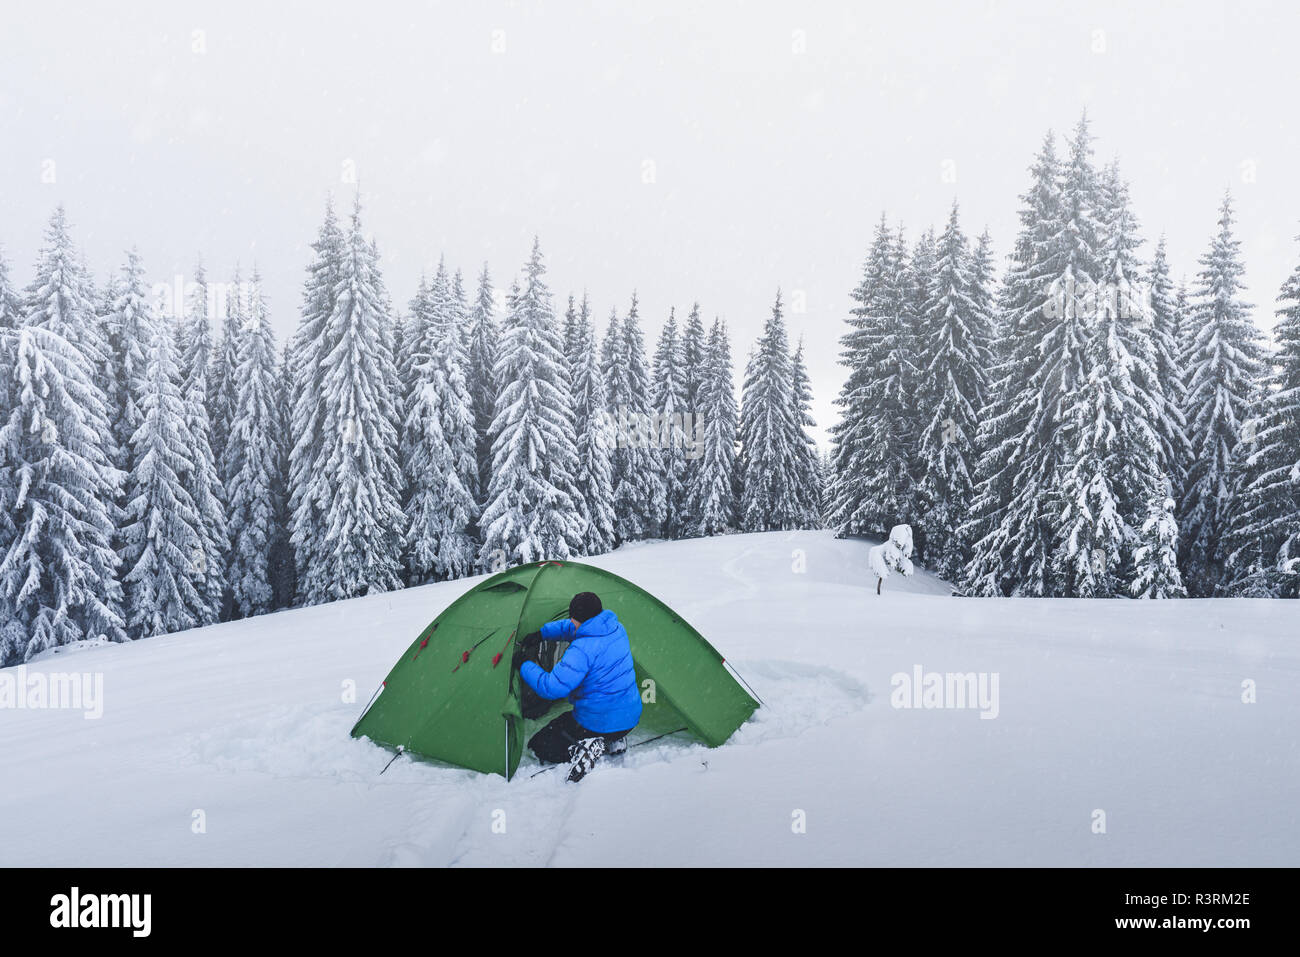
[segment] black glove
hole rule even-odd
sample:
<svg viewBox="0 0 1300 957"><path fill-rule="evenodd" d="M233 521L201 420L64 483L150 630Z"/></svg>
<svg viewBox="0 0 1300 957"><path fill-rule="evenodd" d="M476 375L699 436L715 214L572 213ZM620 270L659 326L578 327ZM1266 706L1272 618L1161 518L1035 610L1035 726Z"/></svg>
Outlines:
<svg viewBox="0 0 1300 957"><path fill-rule="evenodd" d="M516 643L516 648L512 657L512 661L513 667L518 668L527 657L529 652L539 646L542 639L540 632L533 632L526 636L521 640Z"/></svg>

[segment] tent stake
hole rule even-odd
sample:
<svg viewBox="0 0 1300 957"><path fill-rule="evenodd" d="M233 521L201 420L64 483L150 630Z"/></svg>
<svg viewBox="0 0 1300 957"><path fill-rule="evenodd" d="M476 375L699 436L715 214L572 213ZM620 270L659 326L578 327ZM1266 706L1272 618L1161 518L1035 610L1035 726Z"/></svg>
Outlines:
<svg viewBox="0 0 1300 957"><path fill-rule="evenodd" d="M395 760L403 754L405 750L404 746L398 746L397 750L395 754L380 772L381 776Z"/></svg>

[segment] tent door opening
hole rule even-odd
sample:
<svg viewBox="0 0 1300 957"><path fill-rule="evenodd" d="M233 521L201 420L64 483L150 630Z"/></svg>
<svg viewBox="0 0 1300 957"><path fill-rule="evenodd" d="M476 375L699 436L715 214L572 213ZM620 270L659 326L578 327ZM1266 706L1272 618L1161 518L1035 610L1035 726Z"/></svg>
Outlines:
<svg viewBox="0 0 1300 957"><path fill-rule="evenodd" d="M543 698L521 680L520 685L520 708L523 718L530 720L539 719L547 715L554 706L565 704L563 700L552 701ZM563 655L569 644L568 642L549 642L543 642L525 656L525 660L533 660L546 671L552 670Z"/></svg>

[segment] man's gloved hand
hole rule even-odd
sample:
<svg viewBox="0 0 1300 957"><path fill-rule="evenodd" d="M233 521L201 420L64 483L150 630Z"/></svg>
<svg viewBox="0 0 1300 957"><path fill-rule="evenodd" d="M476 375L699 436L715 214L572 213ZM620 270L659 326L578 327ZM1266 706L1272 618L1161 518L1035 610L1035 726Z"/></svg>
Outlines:
<svg viewBox="0 0 1300 957"><path fill-rule="evenodd" d="M516 643L516 647L512 659L512 664L517 669L527 657L529 651L538 647L542 639L540 632L532 632Z"/></svg>

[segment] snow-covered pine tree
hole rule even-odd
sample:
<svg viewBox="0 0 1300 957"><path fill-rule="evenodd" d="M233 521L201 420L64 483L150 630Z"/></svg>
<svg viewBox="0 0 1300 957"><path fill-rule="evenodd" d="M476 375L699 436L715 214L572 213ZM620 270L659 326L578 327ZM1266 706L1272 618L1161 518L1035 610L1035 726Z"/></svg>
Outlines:
<svg viewBox="0 0 1300 957"><path fill-rule="evenodd" d="M707 341L701 317L699 303L695 302L692 307L681 334L681 354L683 386L684 414L690 415L687 440L699 443L692 457L688 456L685 463L683 481L685 492L682 500L680 522L684 534L694 535L699 518L693 511L694 498L691 493L700 466L704 425L700 409L700 392L705 371Z"/></svg>
<svg viewBox="0 0 1300 957"><path fill-rule="evenodd" d="M738 468L741 474L740 525L746 531L784 530L800 527L802 514L796 461L805 436L795 414L795 396L792 364L779 290L772 311L747 365L740 412Z"/></svg>
<svg viewBox="0 0 1300 957"><path fill-rule="evenodd" d="M420 318L408 328L409 377L405 419L401 434L402 459L406 475L406 557L412 584L471 575L478 552L470 531L477 515L478 468L473 404L465 379L470 363L461 334L460 305L443 261L432 282L420 290L424 301L412 302L412 314Z"/></svg>
<svg viewBox="0 0 1300 957"><path fill-rule="evenodd" d="M882 215L860 283L851 296L859 303L851 310L850 331L843 338L842 361L851 371L837 402L846 410L832 431L836 472L831 505L831 523L841 535L868 533L884 535L897 521L908 520L915 502L914 465L918 434L915 400L917 257L924 264L930 249L924 237L912 256L908 252L903 230L892 236Z"/></svg>
<svg viewBox="0 0 1300 957"><path fill-rule="evenodd" d="M22 300L18 291L10 277L8 264L0 247L0 346L8 350L4 355L4 363L0 366L0 391L14 384L11 375L14 369L15 355L13 351L16 346L16 331L21 321ZM6 403L0 407L7 410L10 406L6 401L6 394L11 402L17 395L0 392L0 402Z"/></svg>
<svg viewBox="0 0 1300 957"><path fill-rule="evenodd" d="M463 475L463 483L471 491L474 518L469 525L469 534L472 542L478 542L477 516L482 512L480 503L484 495L479 474L477 420L472 393L470 389L471 359L470 353L474 308L469 302L462 272L458 267L452 275L449 319L450 323L449 334L455 337L455 341L450 347L454 348L460 368L462 387L469 411L473 433L469 445L470 452L473 457L473 467Z"/></svg>
<svg viewBox="0 0 1300 957"><path fill-rule="evenodd" d="M819 484L821 495L818 503L819 507L819 524L824 527L827 523L831 492L834 484L834 467L831 449L821 449L818 454Z"/></svg>
<svg viewBox="0 0 1300 957"><path fill-rule="evenodd" d="M703 450L693 477L690 510L695 519L694 534L704 536L721 534L736 526L736 502L733 494L736 472L736 442L738 430L738 412L735 394L729 338L726 327L718 318L714 320L703 359L697 402L703 428Z"/></svg>
<svg viewBox="0 0 1300 957"><path fill-rule="evenodd" d="M1195 335L1184 361L1189 375L1185 414L1192 450L1179 516L1181 569L1191 597L1210 597L1220 582L1225 555L1223 538L1231 517L1232 463L1248 419L1253 389L1264 368L1261 335L1251 319L1249 306L1238 297L1242 287L1239 242L1232 234L1233 215L1230 196L1225 196L1220 212L1219 229L1207 253L1202 256L1190 322L1195 325Z"/></svg>
<svg viewBox="0 0 1300 957"><path fill-rule="evenodd" d="M394 324L400 333L396 340L402 347L396 354L396 360L402 381L403 395L409 408L413 392L418 388L415 371L420 348L433 306L431 288L426 275L422 273L415 294L409 303L407 315Z"/></svg>
<svg viewBox="0 0 1300 957"><path fill-rule="evenodd" d="M238 347L241 329L247 324L247 317L241 313L244 306L243 282L240 267L236 265L232 281L223 289L219 284L214 291L214 321L220 324L220 332L209 364L208 387L208 408L210 423L210 441L223 483L228 479L223 464L226 460L226 444L236 399L237 384L234 380L234 371L238 365Z"/></svg>
<svg viewBox="0 0 1300 957"><path fill-rule="evenodd" d="M661 332L652 367L652 423L650 441L653 463L659 477L655 490L655 513L658 520L658 532L661 537L671 539L682 537L685 531L683 522L685 509L687 453L686 444L689 440L682 417L687 408L686 390L680 339L674 310L670 309L670 314Z"/></svg>
<svg viewBox="0 0 1300 957"><path fill-rule="evenodd" d="M398 393L389 308L373 245L362 234L359 196L345 237L328 211L305 294L303 321L294 347L295 377L295 444L291 473L294 514L293 536L301 597L310 604L399 588L404 518L400 503L402 480L398 458Z"/></svg>
<svg viewBox="0 0 1300 957"><path fill-rule="evenodd" d="M722 320L716 318L708 335L698 393L699 414L703 420L703 448L692 486L692 513L695 517L695 535L721 534L736 526L736 441L741 415L736 405L736 386L732 379L731 341Z"/></svg>
<svg viewBox="0 0 1300 957"><path fill-rule="evenodd" d="M615 540L615 520L613 502L612 456L614 441L614 422L608 411L606 391L591 318L588 297L584 292L580 307L573 311L572 324L566 324L566 357L572 385L578 464L576 484L584 506L587 530L583 545L583 554L594 555L612 550Z"/></svg>
<svg viewBox="0 0 1300 957"><path fill-rule="evenodd" d="M999 287L994 314L994 364L990 378L990 399L982 411L975 445L981 450L974 497L964 535L974 542L971 561L962 583L969 594L988 596L1010 594L1015 587L1009 560L1013 543L1003 520L1016 489L1017 461L1022 454L1031 409L1023 400L1039 360L1030 346L1037 341L1046 318L1043 308L1058 262L1049 255L1060 223L1060 164L1054 135L1049 131L1031 169L1031 187L1021 196L1020 227L1004 281Z"/></svg>
<svg viewBox="0 0 1300 957"><path fill-rule="evenodd" d="M1130 589L1132 594L1139 598L1158 599L1187 597L1177 562L1178 529L1175 517L1175 506L1168 477L1161 476L1153 491L1133 554L1135 573Z"/></svg>
<svg viewBox="0 0 1300 957"><path fill-rule="evenodd" d="M1181 369L1184 402L1183 411L1186 412L1186 394L1190 379L1190 371L1186 365L1187 358L1192 352L1195 343L1197 328L1186 279L1179 282L1174 302L1176 354L1179 360ZM1190 435L1189 437L1188 459L1190 460Z"/></svg>
<svg viewBox="0 0 1300 957"><path fill-rule="evenodd" d="M1082 597L1107 597L1124 592L1132 577L1132 553L1138 529L1143 525L1154 501L1164 502L1158 422L1167 431L1178 431L1178 423L1165 415L1167 403L1160 388L1149 303L1134 250L1140 243L1126 188L1115 163L1098 176L1095 196L1097 265L1096 289L1083 291L1078 307L1084 322L1086 376L1068 405L1066 427L1074 442L1074 459L1063 477L1066 534L1061 571L1063 594Z"/></svg>
<svg viewBox="0 0 1300 957"><path fill-rule="evenodd" d="M15 331L20 323L20 315L21 301L20 296L9 275L9 268L2 249L0 249L0 330Z"/></svg>
<svg viewBox="0 0 1300 957"><path fill-rule="evenodd" d="M960 226L958 206L954 201L947 226L936 244L933 280L928 285L930 295L924 310L918 346L919 377L917 399L922 424L918 460L918 497L928 559L938 575L952 581L961 580L970 558L970 546L963 529L973 497L979 450L976 444L980 414L988 400L987 370L992 362L992 327L986 288L989 254L987 243L981 246L981 262L975 262Z"/></svg>
<svg viewBox="0 0 1300 957"><path fill-rule="evenodd" d="M473 311L469 303L461 269L457 268L452 276L451 287L451 296L452 314L454 323L453 327L459 342L459 348L463 357L466 386L468 390L469 354L471 323Z"/></svg>
<svg viewBox="0 0 1300 957"><path fill-rule="evenodd" d="M9 351L5 353L5 362L0 367L0 390L12 382L10 375L13 369L14 356L13 349L16 344L16 332L21 320L21 298L10 277L8 264L4 256L3 249L0 247L0 343L6 344ZM4 401L4 393L0 392L0 401ZM1 406L7 409L9 405Z"/></svg>
<svg viewBox="0 0 1300 957"><path fill-rule="evenodd" d="M469 333L472 310L468 302L462 270L458 267L452 275L451 286L451 297L456 324L455 328L467 361L469 348L470 337Z"/></svg>
<svg viewBox="0 0 1300 957"><path fill-rule="evenodd" d="M573 401L560 330L554 314L539 242L535 239L522 283L510 299L510 308L503 328L494 378L501 386L492 427L493 463L487 504L480 521L484 539L484 556L515 564L545 559L564 559L579 552L586 532L573 479L579 469L573 422Z"/></svg>
<svg viewBox="0 0 1300 957"><path fill-rule="evenodd" d="M259 275L254 270L251 287L240 311L248 318L236 341L238 360L231 377L236 387L226 448L228 482L230 554L228 577L234 616L240 618L267 613L275 608L271 561L273 545L277 535L277 483L280 457L276 346L268 318Z"/></svg>
<svg viewBox="0 0 1300 957"><path fill-rule="evenodd" d="M606 420L608 429L611 494L611 506L614 516L614 531L611 548L617 547L623 540L620 529L617 494L620 457L626 450L619 447L621 441L626 444L626 411L623 412L623 425L621 429L616 395L620 393L623 371L619 362L621 329L616 307L611 307L604 335L600 342L599 370L605 388Z"/></svg>
<svg viewBox="0 0 1300 957"><path fill-rule="evenodd" d="M574 295L570 292L561 326L561 350L565 360L564 368L570 384L570 391L574 401L574 427L575 449L580 445L582 429L579 423L577 396L575 391L573 359L580 335L578 307ZM577 502L577 507L584 525L590 534L590 516L585 495L579 494ZM575 485L581 493L583 484L575 474Z"/></svg>
<svg viewBox="0 0 1300 957"><path fill-rule="evenodd" d="M323 360L321 404L323 445L317 473L324 509L324 535L334 559L308 576L309 588L327 582L315 601L344 598L399 588L404 518L400 503L403 483L398 456L401 396L393 349L391 305L380 273L378 249L363 234L359 195L355 202L345 242L333 306L323 332L329 347Z"/></svg>
<svg viewBox="0 0 1300 957"><path fill-rule="evenodd" d="M1184 450L1182 460L1176 474L1171 473L1171 478L1177 479L1173 489L1176 506L1175 514L1179 515L1192 458L1192 439L1190 425L1186 418L1188 410L1188 389L1192 373L1187 364L1188 358L1193 352L1197 330L1187 281L1184 277L1179 281L1173 302L1174 324L1173 340L1181 378L1179 394L1181 398L1179 411L1182 418L1187 444Z"/></svg>
<svg viewBox="0 0 1300 957"><path fill-rule="evenodd" d="M1223 557L1222 573L1215 585L1215 593L1223 596L1277 598L1275 569L1266 557L1272 549L1261 529L1254 527L1244 513L1249 508L1250 490L1258 480L1261 463L1256 454L1261 451L1257 431L1263 419L1269 385L1269 374L1261 370L1261 376L1252 385L1241 438L1231 455L1228 469L1229 505L1223 510L1226 517L1219 544L1219 552Z"/></svg>
<svg viewBox="0 0 1300 957"><path fill-rule="evenodd" d="M212 352L210 326L208 285L203 267L199 264L178 330L180 394L185 407L185 425L188 433L191 465L179 478L195 506L202 552L195 563L196 587L203 600L199 625L214 624L220 616L226 584L226 563L229 545L224 490L211 446L211 425L207 408L207 376Z"/></svg>
<svg viewBox="0 0 1300 957"><path fill-rule="evenodd" d="M406 374L407 340L407 329L409 318L401 315L394 315L392 329L394 364L397 369L399 378L403 384L403 397L405 393L407 378ZM421 287L426 286L426 277L422 272L420 282ZM417 290L417 299L420 294Z"/></svg>
<svg viewBox="0 0 1300 957"><path fill-rule="evenodd" d="M1160 468L1169 478L1177 500L1190 455L1190 448L1183 412L1185 404L1185 371L1182 364L1182 349L1179 343L1180 317L1179 293L1175 289L1170 273L1165 238L1162 234L1155 251L1147 276L1150 307L1150 333L1154 355L1159 392L1164 398L1163 413L1154 419L1160 446Z"/></svg>
<svg viewBox="0 0 1300 957"><path fill-rule="evenodd" d="M898 520L916 526L919 513L918 481L920 436L924 418L916 400L920 389L920 366L919 345L936 264L936 237L932 226L923 231L909 253L904 230L900 227L896 238L895 257L895 274L898 287L899 314L897 321L898 348L901 359L899 380L900 414L896 432L899 445L908 451L906 470L901 476L900 498L903 518ZM915 556L925 561L927 544L923 527L916 533Z"/></svg>
<svg viewBox="0 0 1300 957"><path fill-rule="evenodd" d="M344 253L344 239L331 200L327 202L325 218L313 248L315 256L308 269L300 323L291 341L290 414L289 506L292 517L291 542L294 550L298 600L304 604L327 600L331 581L328 571L332 545L325 538L325 502L323 483L328 479L316 473L324 443L324 412L323 391L324 361L333 346L325 330L334 306Z"/></svg>
<svg viewBox="0 0 1300 957"><path fill-rule="evenodd" d="M110 350L108 369L108 398L118 468L129 471L131 438L141 423L140 401L145 388L146 354L153 335L154 318L150 314L149 291L145 283L145 273L138 251L132 248L118 278L109 284L113 307L107 318L107 333Z"/></svg>
<svg viewBox="0 0 1300 957"><path fill-rule="evenodd" d="M570 293L568 297L562 325L562 341L563 351L566 359L574 353L576 341L579 336L579 317L578 306L574 295Z"/></svg>
<svg viewBox="0 0 1300 957"><path fill-rule="evenodd" d="M276 383L275 415L276 419L276 471L274 485L275 519L269 559L274 609L293 607L297 593L294 554L290 536L292 516L289 506L289 478L290 458L293 442L290 433L291 407L290 401L293 363L291 342L286 342L282 352Z"/></svg>
<svg viewBox="0 0 1300 957"><path fill-rule="evenodd" d="M180 395L180 374L175 355L175 338L165 322L147 313L141 317L141 326L149 333L139 406L141 421L128 443L131 469L127 480L120 550L126 598L128 634L138 639L187 629L198 625L206 613L207 601L195 584L203 581L198 569L204 555L199 515L181 477L193 469L190 435L186 426L186 404Z"/></svg>
<svg viewBox="0 0 1300 957"><path fill-rule="evenodd" d="M119 468L124 456L119 447L116 430L112 424L118 391L118 374L112 338L119 277L117 271L110 271L101 287L96 286L91 268L83 258L80 264L86 278L85 291L93 306L93 315L87 327L87 335L80 350L87 356L94 356L93 371L95 387L103 394L110 419L109 433L105 438L105 450L115 467ZM120 502L113 502L110 510L116 523Z"/></svg>
<svg viewBox="0 0 1300 957"><path fill-rule="evenodd" d="M637 298L634 292L629 310L622 321L616 323L612 316L602 355L602 370L606 379L608 398L617 428L617 439L613 457L613 473L618 542L622 542L646 538L656 533L660 520L654 507L659 498L660 473L655 464L655 450L650 447L649 429L652 414L651 381L639 319Z"/></svg>
<svg viewBox="0 0 1300 957"><path fill-rule="evenodd" d="M397 344L399 336L400 316L380 275L379 264L384 260L376 240L371 238L369 242L371 261L374 265L374 275L377 280L377 302L379 314L387 318L377 325L381 353L387 359L379 364L380 387L389 399L389 418L396 434L400 431L406 412L405 397L398 359L400 355ZM393 447L394 462L399 480L402 475L398 437ZM403 493L400 484L397 490L399 505Z"/></svg>
<svg viewBox="0 0 1300 957"><path fill-rule="evenodd" d="M10 279L6 259L0 249L0 436L18 402L18 386L15 375L17 368L17 330L20 320L20 298ZM16 537L16 502L20 487L8 470L7 445L0 445L0 557L7 555ZM0 668L19 661L19 652L26 646L25 636L3 589L4 580L0 579Z"/></svg>
<svg viewBox="0 0 1300 957"><path fill-rule="evenodd" d="M695 409L698 402L699 392L705 376L705 363L708 344L701 316L699 302L694 302L682 331L681 343L682 370L686 401L689 409Z"/></svg>
<svg viewBox="0 0 1300 957"><path fill-rule="evenodd" d="M828 520L840 536L878 531L887 521L876 506L879 463L872 445L879 422L875 405L882 399L880 369L890 354L883 346L883 328L887 323L887 287L891 280L891 256L892 239L886 218L882 213L863 270L863 277L851 295L857 304L849 311L848 330L841 338L840 363L848 368L848 376L835 403L841 410L840 419L831 427L833 478L828 505Z"/></svg>
<svg viewBox="0 0 1300 957"><path fill-rule="evenodd" d="M1277 346L1255 391L1255 410L1243 437L1227 539L1228 589L1231 594L1300 598L1300 265L1282 284L1272 335Z"/></svg>
<svg viewBox="0 0 1300 957"><path fill-rule="evenodd" d="M972 280L971 297L978 311L985 316L992 338L989 344L992 359L996 357L996 286L995 263L992 238L987 226L977 241L970 262L970 271Z"/></svg>
<svg viewBox="0 0 1300 957"><path fill-rule="evenodd" d="M820 527L824 492L823 481L815 441L806 431L817 426L811 412L813 399L811 381L804 359L804 346L801 338L791 360L792 399L793 403L792 414L797 427L793 449L794 482L793 489L796 505L796 520L799 528Z"/></svg>
<svg viewBox="0 0 1300 957"><path fill-rule="evenodd" d="M1104 418L1118 413L1097 345L1104 349L1110 343L1092 333L1100 327L1094 301L1103 281L1105 230L1103 189L1092 161L1092 138L1085 115L1077 124L1062 172L1060 232L1056 250L1060 258L1056 280L1049 293L1058 309L1047 309L1049 321L1038 347L1041 364L1027 400L1038 412L1029 418L1033 444L1027 457L1031 470L1020 474L1027 494L1012 501L1013 526L1037 533L1027 541L1019 539L1013 551L1013 569L1023 569L1026 594L1093 596L1110 594L1123 539L1122 521L1111 471L1113 449L1104 442L1104 427L1088 432L1094 417ZM1098 447L1087 448L1089 438L1099 438Z"/></svg>
<svg viewBox="0 0 1300 957"><path fill-rule="evenodd" d="M976 543L966 586L973 594L1047 596L1065 594L1064 567L1072 554L1062 518L1065 508L1063 478L1075 459L1069 409L1087 376L1085 317L1079 299L1094 290L1099 273L1096 175L1091 163L1091 138L1085 118L1077 125L1066 162L1058 162L1050 132L1031 171L1033 180L1020 214L1022 226L999 299L999 363L993 401L983 417L977 444L984 450L971 524Z"/></svg>
<svg viewBox="0 0 1300 957"><path fill-rule="evenodd" d="M606 325L606 332L601 342L600 351L600 360L602 372L606 382L607 394L612 394L613 388L613 379L618 375L617 364L619 346L620 324L616 308L612 306Z"/></svg>
<svg viewBox="0 0 1300 957"><path fill-rule="evenodd" d="M108 358L96 322L93 290L83 263L72 246L65 210L60 206L52 217L37 262L35 276L22 298L19 325L2 337L8 344L0 374L6 384L0 390L5 406L0 412L0 488L5 499L4 551L0 558L0 613L4 621L0 663L17 664L49 649L87 638L126 641L117 556L113 548L114 522L109 503L117 497L123 478L108 455L110 424L106 397L95 381L95 369Z"/></svg>
<svg viewBox="0 0 1300 957"><path fill-rule="evenodd" d="M1116 481L1129 553L1123 557L1119 575L1130 587L1136 570L1132 549L1154 501L1162 502L1172 493L1188 448L1182 411L1182 390L1178 378L1180 372L1170 316L1156 316L1156 301L1147 272L1136 251L1141 244L1139 226L1131 206L1128 187L1114 161L1102 179L1103 273L1106 294L1100 304L1103 323L1098 334L1109 335L1115 344L1104 351L1110 364L1105 368L1123 402Z"/></svg>
<svg viewBox="0 0 1300 957"><path fill-rule="evenodd" d="M489 487L492 453L490 431L498 390L493 371L499 347L499 330L496 319L492 285L488 265L484 263L478 282L477 290L471 312L467 349L469 364L467 386L474 408L476 435L476 455L479 467L479 481L480 497L485 496Z"/></svg>

